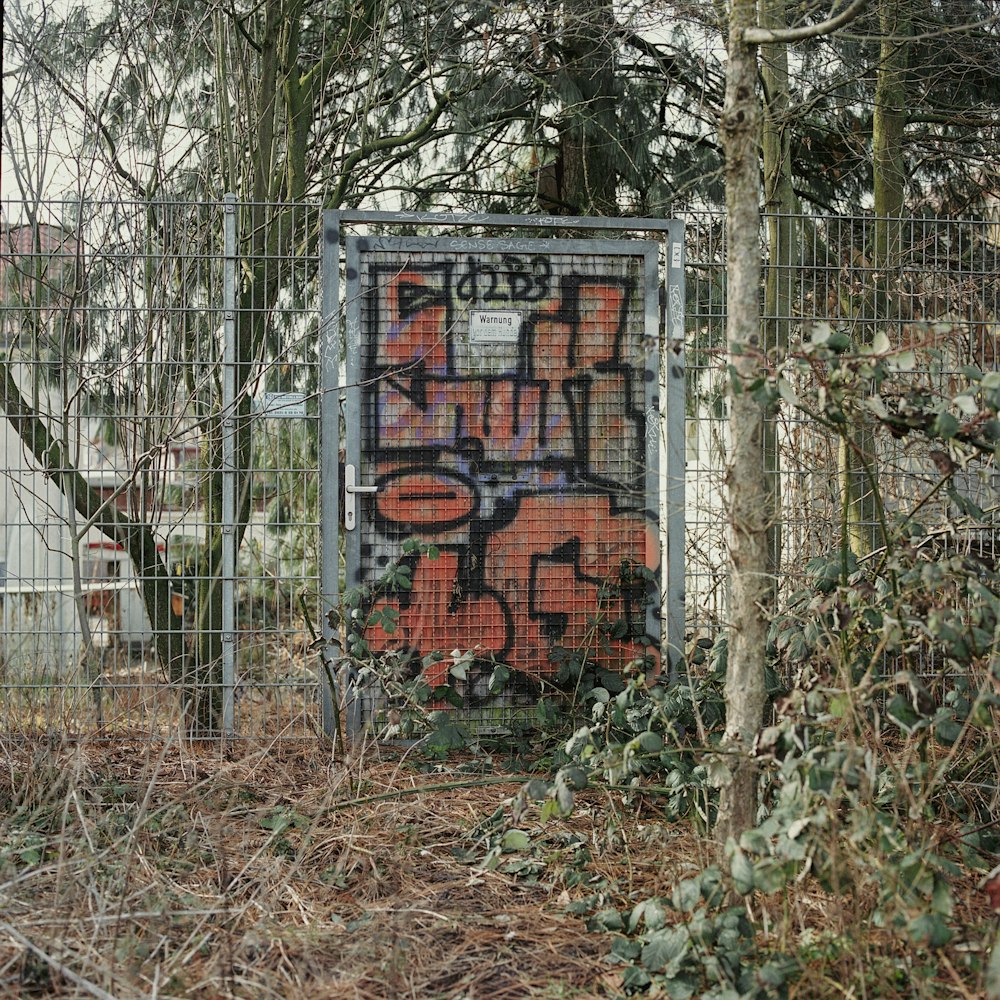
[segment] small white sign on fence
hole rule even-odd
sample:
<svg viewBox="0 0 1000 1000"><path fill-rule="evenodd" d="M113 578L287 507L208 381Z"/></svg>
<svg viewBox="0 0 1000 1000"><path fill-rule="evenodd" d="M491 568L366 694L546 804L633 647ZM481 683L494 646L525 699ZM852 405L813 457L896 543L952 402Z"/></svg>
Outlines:
<svg viewBox="0 0 1000 1000"><path fill-rule="evenodd" d="M257 401L255 408L257 416L268 418L298 418L306 416L306 394L301 392L266 392L261 399Z"/></svg>
<svg viewBox="0 0 1000 1000"><path fill-rule="evenodd" d="M471 310L469 316L469 343L474 344L517 344L519 337L522 320L521 312L514 310Z"/></svg>

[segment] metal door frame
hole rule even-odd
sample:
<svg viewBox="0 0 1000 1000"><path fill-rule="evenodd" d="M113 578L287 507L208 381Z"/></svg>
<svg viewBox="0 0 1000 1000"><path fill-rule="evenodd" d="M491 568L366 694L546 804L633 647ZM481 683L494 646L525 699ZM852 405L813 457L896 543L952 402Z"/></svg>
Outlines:
<svg viewBox="0 0 1000 1000"><path fill-rule="evenodd" d="M684 344L683 223L678 220L611 218L581 218L331 210L324 212L322 242L322 314L319 342L320 359L321 477L322 505L321 605L326 611L338 608L340 600L339 544L342 486L339 456L342 443L340 370L342 346L361 342L360 317L354 307L341 316L341 238L343 223L431 228L589 230L659 234L659 240L629 241L581 237L528 239L457 237L388 237L386 248L399 249L404 238L410 248L498 251L557 252L647 256L644 301L646 331L655 332L660 338L658 414L647 413L647 424L658 422L658 433L646 434L646 497L658 496L661 584L658 617L662 669L671 684L679 678L684 636ZM331 737L336 731L336 673L339 659L338 628L323 615L322 715L324 732ZM357 275L357 239L350 241L351 255L344 261L345 273ZM349 733L361 724L356 711L348 711L347 726ZM664 245L665 287L661 282L659 247ZM660 460L661 449L665 454L665 469ZM339 332L344 319L344 340Z"/></svg>

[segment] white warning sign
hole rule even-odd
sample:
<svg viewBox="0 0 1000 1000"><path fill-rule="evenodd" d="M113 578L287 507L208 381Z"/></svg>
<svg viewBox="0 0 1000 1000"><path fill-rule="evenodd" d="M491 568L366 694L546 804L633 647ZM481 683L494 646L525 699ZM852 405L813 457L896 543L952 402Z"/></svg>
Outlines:
<svg viewBox="0 0 1000 1000"><path fill-rule="evenodd" d="M294 418L306 416L306 394L301 392L266 392L261 400L257 401L255 407L257 415L267 418Z"/></svg>
<svg viewBox="0 0 1000 1000"><path fill-rule="evenodd" d="M519 338L522 320L521 312L514 310L471 310L469 318L469 344L516 344Z"/></svg>

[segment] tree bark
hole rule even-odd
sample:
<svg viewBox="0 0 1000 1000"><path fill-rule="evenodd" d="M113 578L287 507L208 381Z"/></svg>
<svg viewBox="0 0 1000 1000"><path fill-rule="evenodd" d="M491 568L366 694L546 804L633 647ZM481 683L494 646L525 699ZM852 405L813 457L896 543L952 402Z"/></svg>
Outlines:
<svg viewBox="0 0 1000 1000"><path fill-rule="evenodd" d="M903 148L904 132L907 119L907 99L906 76L909 64L909 36L911 32L911 16L909 0L882 0L878 11L881 35L880 57L873 116L873 182L875 225L874 267L879 275L897 262L900 245L900 219L903 213L906 181ZM885 316L885 290L883 286L881 313L876 302L876 317Z"/></svg>
<svg viewBox="0 0 1000 1000"><path fill-rule="evenodd" d="M560 151L562 179L560 197L566 212L576 215L617 215L617 172L616 165L617 139L613 33L615 22L610 2L588 0L573 0L564 7L566 17L563 41L566 52L565 67L581 97L577 105L567 109L567 120L561 132Z"/></svg>
<svg viewBox="0 0 1000 1000"><path fill-rule="evenodd" d="M728 775L721 791L716 836L721 845L755 825L757 768L752 755L753 742L761 726L765 700L764 674L767 626L765 607L769 592L768 559L769 492L763 464L764 408L745 388L762 372L760 333L760 267L759 102L756 91L756 47L744 41L744 32L756 24L756 0L733 0L730 20L725 104L719 134L726 158L727 265L727 310L726 331L731 380L729 424L730 449L725 488L730 564L730 614L728 664L725 691L727 718L724 745Z"/></svg>
<svg viewBox="0 0 1000 1000"><path fill-rule="evenodd" d="M794 215L800 207L793 188L789 122L789 79L787 45L770 42L761 46L761 81L764 89L762 137L764 196L768 238L768 265L766 270L763 331L765 349L783 353L788 349L794 280L791 269L800 255L796 252L799 236ZM777 417L772 412L766 419L764 429L764 465L768 483L768 506L771 511L771 521L768 527L768 568L770 573L771 607L777 603L777 585L782 555L781 507L782 499L781 464ZM761 0L760 21L762 27L780 30L787 28L787 0Z"/></svg>
<svg viewBox="0 0 1000 1000"><path fill-rule="evenodd" d="M892 301L891 277L898 267L901 244L901 217L904 210L906 177L903 144L907 113L906 75L909 64L909 36L912 30L910 0L881 0L878 13L881 38L872 127L874 208L875 212L871 286L863 298L861 321L856 327L864 343L870 344L877 330L886 328L900 316L893 314L901 305ZM869 480L865 467L874 468L876 463L874 436L870 426L859 422L842 440L840 452L841 486L849 548L859 559L874 550L880 541L874 492L876 485Z"/></svg>

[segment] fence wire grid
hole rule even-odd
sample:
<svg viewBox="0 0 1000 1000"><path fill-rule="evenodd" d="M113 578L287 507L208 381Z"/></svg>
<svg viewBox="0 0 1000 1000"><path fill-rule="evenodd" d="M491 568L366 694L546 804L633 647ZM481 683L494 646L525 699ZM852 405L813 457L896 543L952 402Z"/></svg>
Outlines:
<svg viewBox="0 0 1000 1000"><path fill-rule="evenodd" d="M230 199L209 203L5 203L0 238L0 449L0 616L0 731L8 735L160 738L178 724L183 709L222 720L219 732L242 737L303 737L323 731L321 555L322 503L319 419L322 213L320 206L246 204ZM824 323L862 337L877 329L934 362L914 373L945 392L966 365L995 369L1000 328L998 226L989 222L912 219L898 224L898 249L889 268L871 266L875 221L870 217L772 217L774 255L764 277L771 285L761 331L768 349L796 342ZM726 467L725 336L725 226L721 214L693 213L685 216L686 348L686 642L713 637L725 623L727 595L722 482ZM776 420L767 471L780 481L781 511L775 554L781 588L794 588L810 558L831 552L841 533L836 441L785 407ZM878 453L879 484L887 504L906 509L929 474L928 456L907 443ZM967 491L986 509L994 505L993 468L967 469ZM977 531L953 542L992 558L993 534Z"/></svg>

